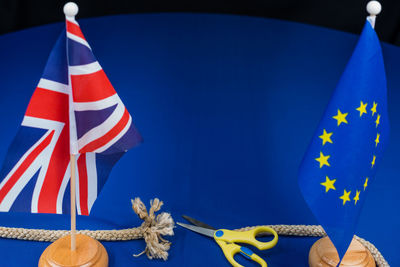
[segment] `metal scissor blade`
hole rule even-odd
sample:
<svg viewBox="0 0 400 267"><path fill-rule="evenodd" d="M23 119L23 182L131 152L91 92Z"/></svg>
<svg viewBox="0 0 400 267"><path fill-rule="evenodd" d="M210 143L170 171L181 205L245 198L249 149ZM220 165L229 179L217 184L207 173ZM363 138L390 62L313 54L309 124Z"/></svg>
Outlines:
<svg viewBox="0 0 400 267"><path fill-rule="evenodd" d="M184 215L182 215L182 217L194 225L205 228L214 230L218 230L217 229L200 221L188 216Z"/></svg>
<svg viewBox="0 0 400 267"><path fill-rule="evenodd" d="M214 237L215 230L213 230L201 227L191 225L177 222L177 224L192 231L196 232L200 234L208 236L212 238Z"/></svg>

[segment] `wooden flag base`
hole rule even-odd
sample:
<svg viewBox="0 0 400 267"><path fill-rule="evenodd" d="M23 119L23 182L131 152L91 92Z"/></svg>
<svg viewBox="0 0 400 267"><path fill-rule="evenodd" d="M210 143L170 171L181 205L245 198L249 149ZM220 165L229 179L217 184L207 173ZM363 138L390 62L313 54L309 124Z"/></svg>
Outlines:
<svg viewBox="0 0 400 267"><path fill-rule="evenodd" d="M96 240L88 236L80 234L76 234L76 250L71 252L71 236L69 235L61 238L49 245L40 257L39 263L38 267L77 267L81 266L90 267L108 267L108 255L103 245Z"/></svg>
<svg viewBox="0 0 400 267"><path fill-rule="evenodd" d="M328 237L324 237L315 242L311 248L309 254L309 267L336 267L339 262L339 257L337 251ZM353 238L353 239L339 267L375 267L376 265L374 260L369 250L363 246L360 242Z"/></svg>

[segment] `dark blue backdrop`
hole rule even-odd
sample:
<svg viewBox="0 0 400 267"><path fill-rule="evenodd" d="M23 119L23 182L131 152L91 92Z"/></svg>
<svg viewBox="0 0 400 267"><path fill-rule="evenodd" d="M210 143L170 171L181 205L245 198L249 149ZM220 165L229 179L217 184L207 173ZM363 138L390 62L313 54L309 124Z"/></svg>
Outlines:
<svg viewBox="0 0 400 267"><path fill-rule="evenodd" d="M148 204L149 198L158 197L166 202L164 210L170 211L176 220L181 221L180 214L191 215L216 227L233 228L262 224L318 224L302 199L297 183L297 170L307 146L357 40L357 36L317 27L275 20L224 15L188 14L146 14L80 20L81 27L96 56L125 104L133 115L145 141L141 146L128 152L116 166L95 205L90 216L78 218L78 229L111 229L137 226L141 223L131 209L130 199L139 196ZM400 191L398 155L399 147L400 94L398 90L400 82L400 48L383 44L389 91L389 114L391 121L391 142L374 182L370 184L370 190L356 233L374 243L393 266L400 264L397 241L400 237L397 227L400 221L398 207ZM2 121L0 135L0 159L4 158L5 153L19 126L33 90L38 82L48 55L64 24L60 23L0 36L0 110ZM124 242L103 242L109 253L111 266L229 266L218 246L209 239L176 227L169 260L165 262L148 260L145 256L133 259L132 254L140 252L145 245L143 240ZM257 252L272 266L307 266L308 250L316 238L290 238L282 237L275 248L265 252ZM48 243L0 239L1 266L34 266ZM1 213L0 225L18 227L66 229L70 226L68 216Z"/></svg>

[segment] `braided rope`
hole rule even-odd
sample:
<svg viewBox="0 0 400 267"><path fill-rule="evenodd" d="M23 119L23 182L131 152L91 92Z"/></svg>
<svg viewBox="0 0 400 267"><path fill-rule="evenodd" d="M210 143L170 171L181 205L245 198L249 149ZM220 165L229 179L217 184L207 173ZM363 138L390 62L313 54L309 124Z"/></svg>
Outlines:
<svg viewBox="0 0 400 267"><path fill-rule="evenodd" d="M132 207L136 214L144 221L140 227L117 230L81 230L76 232L87 235L100 241L122 241L138 239L145 239L146 247L144 251L134 256L137 257L145 253L151 259L155 258L160 259L167 260L169 250L171 243L161 237L166 235L173 236L173 231L174 223L170 214L164 212L157 215L154 214L161 209L163 202L156 198L150 202L151 206L149 213L142 201L137 197L132 203ZM28 229L22 228L0 227L0 238L6 238L35 241L52 242L70 233L70 231L64 230ZM320 225L265 225L274 229L278 235L293 236L303 236L322 237L327 235ZM389 265L377 248L371 243L357 236L354 237L363 244L371 253L378 267L389 267ZM236 229L236 231L247 231L255 228L255 226Z"/></svg>
<svg viewBox="0 0 400 267"><path fill-rule="evenodd" d="M151 208L148 213L144 203L138 198L132 201L132 207L136 214L144 221L140 227L118 230L83 230L77 231L77 233L84 234L100 241L120 241L138 239L145 239L146 247L144 251L135 256L139 256L145 253L151 259L155 258L160 259L167 260L168 256L168 251L170 247L171 243L161 237L166 235L173 236L174 221L169 213L162 212L156 216L155 213L161 209L163 202L156 198L156 199L150 201ZM22 228L0 227L0 238L6 238L35 241L52 242L71 233L70 231L66 230L26 229Z"/></svg>

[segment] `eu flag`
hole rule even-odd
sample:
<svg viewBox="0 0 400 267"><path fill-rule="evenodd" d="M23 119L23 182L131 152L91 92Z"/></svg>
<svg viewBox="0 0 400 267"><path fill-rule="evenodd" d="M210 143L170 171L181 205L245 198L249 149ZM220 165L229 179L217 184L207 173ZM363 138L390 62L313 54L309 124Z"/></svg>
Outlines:
<svg viewBox="0 0 400 267"><path fill-rule="evenodd" d="M299 170L299 186L307 203L337 249L340 259L344 255L353 237L358 218L369 188L383 155L384 149L388 141L389 133L389 124L387 110L387 90L383 59L380 45L377 35L367 20L356 47L334 92L305 154Z"/></svg>

